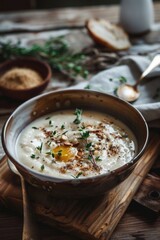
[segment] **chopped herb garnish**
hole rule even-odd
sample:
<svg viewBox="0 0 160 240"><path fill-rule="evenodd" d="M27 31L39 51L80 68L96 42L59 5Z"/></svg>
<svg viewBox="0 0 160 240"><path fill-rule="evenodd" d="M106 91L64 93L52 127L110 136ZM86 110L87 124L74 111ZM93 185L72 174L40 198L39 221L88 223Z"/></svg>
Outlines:
<svg viewBox="0 0 160 240"><path fill-rule="evenodd" d="M92 155L88 155L88 159L87 157L88 160L92 160Z"/></svg>
<svg viewBox="0 0 160 240"><path fill-rule="evenodd" d="M85 131L81 132L81 139L85 139L89 137L89 131Z"/></svg>
<svg viewBox="0 0 160 240"><path fill-rule="evenodd" d="M65 126L64 123L61 127L61 129L65 129Z"/></svg>
<svg viewBox="0 0 160 240"><path fill-rule="evenodd" d="M52 154L51 151L49 151L45 153L47 154L45 155L51 155Z"/></svg>
<svg viewBox="0 0 160 240"><path fill-rule="evenodd" d="M51 151L47 151L49 152L46 152L46 154L52 156L54 159L54 153L51 152Z"/></svg>
<svg viewBox="0 0 160 240"><path fill-rule="evenodd" d="M91 89L91 86L89 84L83 89Z"/></svg>
<svg viewBox="0 0 160 240"><path fill-rule="evenodd" d="M56 131L54 131L53 134L54 136L56 133Z"/></svg>
<svg viewBox="0 0 160 240"><path fill-rule="evenodd" d="M99 157L101 156L98 156L94 159L97 161L101 161L103 160Z"/></svg>
<svg viewBox="0 0 160 240"><path fill-rule="evenodd" d="M41 165L41 171L43 171L45 167L44 165L45 164Z"/></svg>
<svg viewBox="0 0 160 240"><path fill-rule="evenodd" d="M86 150L88 151L92 145L91 141L90 143L86 144Z"/></svg>
<svg viewBox="0 0 160 240"><path fill-rule="evenodd" d="M83 131L85 128L85 126L83 124L79 129L79 131Z"/></svg>
<svg viewBox="0 0 160 240"><path fill-rule="evenodd" d="M64 132L63 131L62 135L66 134L68 131L68 130Z"/></svg>
<svg viewBox="0 0 160 240"><path fill-rule="evenodd" d="M82 172L79 172L75 177L75 178L79 178L82 174Z"/></svg>
<svg viewBox="0 0 160 240"><path fill-rule="evenodd" d="M59 150L57 153L57 154L59 158L62 154L62 150Z"/></svg>
<svg viewBox="0 0 160 240"><path fill-rule="evenodd" d="M76 175L77 176L71 175L71 176L76 179L77 178L78 178L84 173L80 172Z"/></svg>
<svg viewBox="0 0 160 240"><path fill-rule="evenodd" d="M38 150L39 150L40 154L42 150L43 143L41 143L41 145L35 148Z"/></svg>
<svg viewBox="0 0 160 240"><path fill-rule="evenodd" d="M82 114L83 111L80 109L76 109L74 114L76 115L76 118L73 122L73 123L78 124L80 124L81 120Z"/></svg>
<svg viewBox="0 0 160 240"><path fill-rule="evenodd" d="M53 127L52 121L50 119L49 124L50 125L48 126Z"/></svg>
<svg viewBox="0 0 160 240"><path fill-rule="evenodd" d="M119 82L122 83L122 84L127 82L127 79L123 76L122 75L119 79Z"/></svg>
<svg viewBox="0 0 160 240"><path fill-rule="evenodd" d="M114 93L117 97L117 92L118 88L116 87L114 90Z"/></svg>
<svg viewBox="0 0 160 240"><path fill-rule="evenodd" d="M36 157L35 154L32 154L30 157L34 159Z"/></svg>
<svg viewBox="0 0 160 240"><path fill-rule="evenodd" d="M38 128L33 126L32 129L38 129Z"/></svg>
<svg viewBox="0 0 160 240"><path fill-rule="evenodd" d="M113 79L111 78L109 78L109 81L113 81Z"/></svg>
<svg viewBox="0 0 160 240"><path fill-rule="evenodd" d="M48 147L49 146L51 145L51 141L48 140L47 143Z"/></svg>
<svg viewBox="0 0 160 240"><path fill-rule="evenodd" d="M51 118L50 116L48 117L46 117L45 120L47 120Z"/></svg>

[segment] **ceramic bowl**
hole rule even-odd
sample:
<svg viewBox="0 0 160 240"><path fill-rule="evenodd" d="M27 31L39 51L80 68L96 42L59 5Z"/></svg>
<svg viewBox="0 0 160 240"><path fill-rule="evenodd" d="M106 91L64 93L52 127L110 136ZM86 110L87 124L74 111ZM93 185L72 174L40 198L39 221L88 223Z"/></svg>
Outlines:
<svg viewBox="0 0 160 240"><path fill-rule="evenodd" d="M4 95L10 98L20 100L26 100L31 98L37 95L43 91L47 86L51 78L51 71L50 67L47 63L37 59L35 58L25 57L23 58L19 58L7 61L0 65L0 76L1 76L6 72L14 68L30 68L28 69L34 70L38 73L39 73L43 80L40 84L34 87L25 89L12 89L0 86L0 90L2 93Z"/></svg>
<svg viewBox="0 0 160 240"><path fill-rule="evenodd" d="M89 90L64 90L62 91L56 91L41 95L27 101L15 110L5 124L2 133L2 143L7 156L17 168L19 171L29 183L35 186L46 190L58 197L72 197L76 198L85 197L89 197L105 193L125 179L133 170L140 157L145 150L148 138L148 128L146 123L140 112L128 103L113 96ZM112 172L93 177L73 179L63 179L49 176L36 172L19 162L16 157L16 150L15 146L17 138L23 129L32 121L46 114L52 113L58 110L71 109L75 110L76 108L98 111L108 114L120 120L121 121L134 132L137 144L137 152L132 161L113 171Z"/></svg>

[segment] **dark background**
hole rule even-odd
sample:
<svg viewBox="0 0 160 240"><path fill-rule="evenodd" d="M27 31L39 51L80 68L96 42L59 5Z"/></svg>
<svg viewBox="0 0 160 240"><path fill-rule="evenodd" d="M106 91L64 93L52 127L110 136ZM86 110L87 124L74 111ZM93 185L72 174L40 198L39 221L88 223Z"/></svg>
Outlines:
<svg viewBox="0 0 160 240"><path fill-rule="evenodd" d="M53 8L68 7L83 6L100 5L104 5L111 4L120 3L120 0L57 0L59 1L53 0L0 0L0 12L2 12L7 11L5 12L11 11L15 11L33 9L46 9ZM160 1L160 0L153 0L156 1Z"/></svg>

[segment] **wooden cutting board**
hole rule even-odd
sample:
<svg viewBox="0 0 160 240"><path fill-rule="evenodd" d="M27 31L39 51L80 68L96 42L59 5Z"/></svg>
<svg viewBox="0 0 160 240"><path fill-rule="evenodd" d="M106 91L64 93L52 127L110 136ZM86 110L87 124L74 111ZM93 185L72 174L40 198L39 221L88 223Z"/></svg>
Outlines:
<svg viewBox="0 0 160 240"><path fill-rule="evenodd" d="M131 175L123 182L104 196L87 199L79 200L67 199L69 200L59 199L55 199L47 193L28 185L28 189L34 206L35 211L41 221L50 225L55 226L69 233L84 239L105 240L109 239L114 230L124 213L141 183L153 164L154 161L157 157L160 151L160 136L158 133L154 133L151 137L147 148ZM6 161L6 157L4 157L0 164L1 173L0 180L0 202L3 202L4 204L17 210L22 209L22 198L19 178L12 173L9 169Z"/></svg>

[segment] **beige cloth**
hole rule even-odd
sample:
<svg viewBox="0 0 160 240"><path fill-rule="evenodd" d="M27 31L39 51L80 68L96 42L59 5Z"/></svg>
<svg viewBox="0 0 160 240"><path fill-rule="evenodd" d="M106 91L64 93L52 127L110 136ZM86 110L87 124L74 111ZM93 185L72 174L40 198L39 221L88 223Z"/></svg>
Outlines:
<svg viewBox="0 0 160 240"><path fill-rule="evenodd" d="M128 83L134 84L136 80L140 77L141 73L146 69L150 62L148 57L137 56L133 56L125 57L121 59L117 66L107 70L101 72L96 75L87 83L81 83L71 88L85 88L88 84L90 89L114 95L114 90L122 83L118 80L121 76L125 77ZM160 127L159 121L156 121L160 119L160 69L158 66L153 72L148 75L147 79L143 81L143 84L139 85L139 89L141 93L140 98L133 104L143 115L148 122L155 121L156 125L156 127ZM156 97L157 93L159 95Z"/></svg>

